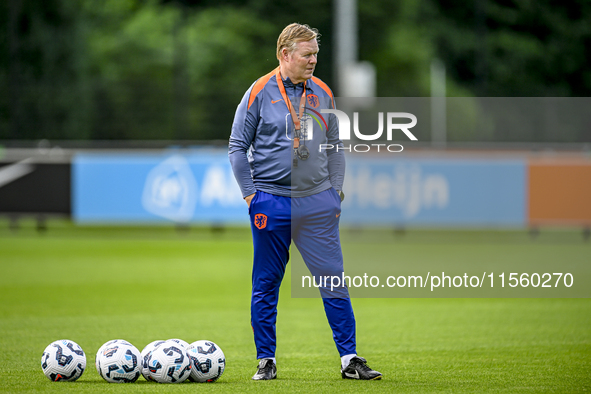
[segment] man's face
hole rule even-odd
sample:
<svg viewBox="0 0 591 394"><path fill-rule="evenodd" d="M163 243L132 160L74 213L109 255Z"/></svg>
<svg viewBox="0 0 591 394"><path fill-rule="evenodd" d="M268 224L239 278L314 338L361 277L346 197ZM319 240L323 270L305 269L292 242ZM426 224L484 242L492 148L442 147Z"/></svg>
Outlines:
<svg viewBox="0 0 591 394"><path fill-rule="evenodd" d="M285 62L287 73L293 83L299 83L311 78L313 74L317 61L317 56L319 49L318 44L316 39L308 41L298 42L293 52L286 54Z"/></svg>

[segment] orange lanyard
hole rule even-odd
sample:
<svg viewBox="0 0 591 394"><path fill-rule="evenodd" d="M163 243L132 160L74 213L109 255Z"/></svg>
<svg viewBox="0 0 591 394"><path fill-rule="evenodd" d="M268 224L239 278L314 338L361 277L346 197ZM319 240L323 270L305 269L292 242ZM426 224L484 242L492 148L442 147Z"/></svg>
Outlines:
<svg viewBox="0 0 591 394"><path fill-rule="evenodd" d="M287 96L283 82L280 73L280 69L281 68L277 67L276 72L276 78L279 89L284 100L290 112L293 121L295 126L296 134L293 139L294 143L294 149L297 149L299 146L299 131L301 127L301 119L303 115L305 107L306 95L306 83L304 82L303 92L300 101L299 112L299 116L297 116L291 102Z"/></svg>

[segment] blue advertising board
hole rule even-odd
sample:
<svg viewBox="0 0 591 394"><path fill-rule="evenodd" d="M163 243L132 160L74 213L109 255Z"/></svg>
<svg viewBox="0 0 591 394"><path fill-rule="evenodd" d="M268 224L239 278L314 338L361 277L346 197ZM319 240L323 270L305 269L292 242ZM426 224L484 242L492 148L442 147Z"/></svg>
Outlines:
<svg viewBox="0 0 591 394"><path fill-rule="evenodd" d="M346 194L341 219L342 224L369 226L392 226L523 227L526 223L526 198L527 174L525 160L453 159L369 159L352 157L347 159L347 171L344 190ZM72 162L72 215L78 223L209 223L248 224L247 208L232 173L226 151L196 151L192 153L165 152L157 154L78 154Z"/></svg>
<svg viewBox="0 0 591 394"><path fill-rule="evenodd" d="M175 222L182 223L195 222L248 224L247 206L241 196L240 191L233 176L226 152L212 152L178 153L171 152L156 154L80 154L75 157L72 164L72 215L78 223L142 223Z"/></svg>
<svg viewBox="0 0 591 394"><path fill-rule="evenodd" d="M482 227L520 227L526 224L526 162L522 160L452 159L396 159L365 159L349 158L347 162L347 171L345 181L346 198L343 204L342 223L365 225L394 225Z"/></svg>

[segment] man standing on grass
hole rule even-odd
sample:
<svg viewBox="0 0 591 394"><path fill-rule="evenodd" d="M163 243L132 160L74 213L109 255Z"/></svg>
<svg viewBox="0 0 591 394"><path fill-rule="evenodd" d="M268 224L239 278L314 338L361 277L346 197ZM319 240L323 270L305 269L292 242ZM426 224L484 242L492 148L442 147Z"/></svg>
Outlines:
<svg viewBox="0 0 591 394"><path fill-rule="evenodd" d="M286 27L278 38L276 55L279 61L279 67L259 79L248 89L236 111L229 143L229 156L233 171L249 209L254 247L252 282L251 319L259 364L253 380L267 380L276 378L276 337L275 328L279 290L289 258L289 248L292 238L313 276L341 276L344 270L338 229L341 207L345 160L342 150L320 150L321 143L343 147L338 135L338 124L335 116L320 113L322 109L334 109L334 99L330 88L313 74L317 62L318 46L318 31L306 25L294 23ZM369 368L365 359L356 355L355 319L347 290L345 286L332 290L320 287L325 310L341 360L341 374L343 378L369 380L381 379L382 374Z"/></svg>

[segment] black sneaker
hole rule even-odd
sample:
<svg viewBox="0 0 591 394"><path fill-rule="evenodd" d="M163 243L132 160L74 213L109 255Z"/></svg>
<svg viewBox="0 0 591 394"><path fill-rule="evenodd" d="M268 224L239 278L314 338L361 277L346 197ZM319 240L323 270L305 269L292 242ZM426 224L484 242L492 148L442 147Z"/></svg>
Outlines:
<svg viewBox="0 0 591 394"><path fill-rule="evenodd" d="M341 370L342 379L374 380L379 380L383 377L381 373L373 370L367 365L367 361L363 358L358 356L354 356L350 361L347 367Z"/></svg>
<svg viewBox="0 0 591 394"><path fill-rule="evenodd" d="M252 377L252 380L268 380L275 379L277 375L277 369L275 364L272 359L261 359L259 362L258 369L257 373Z"/></svg>

